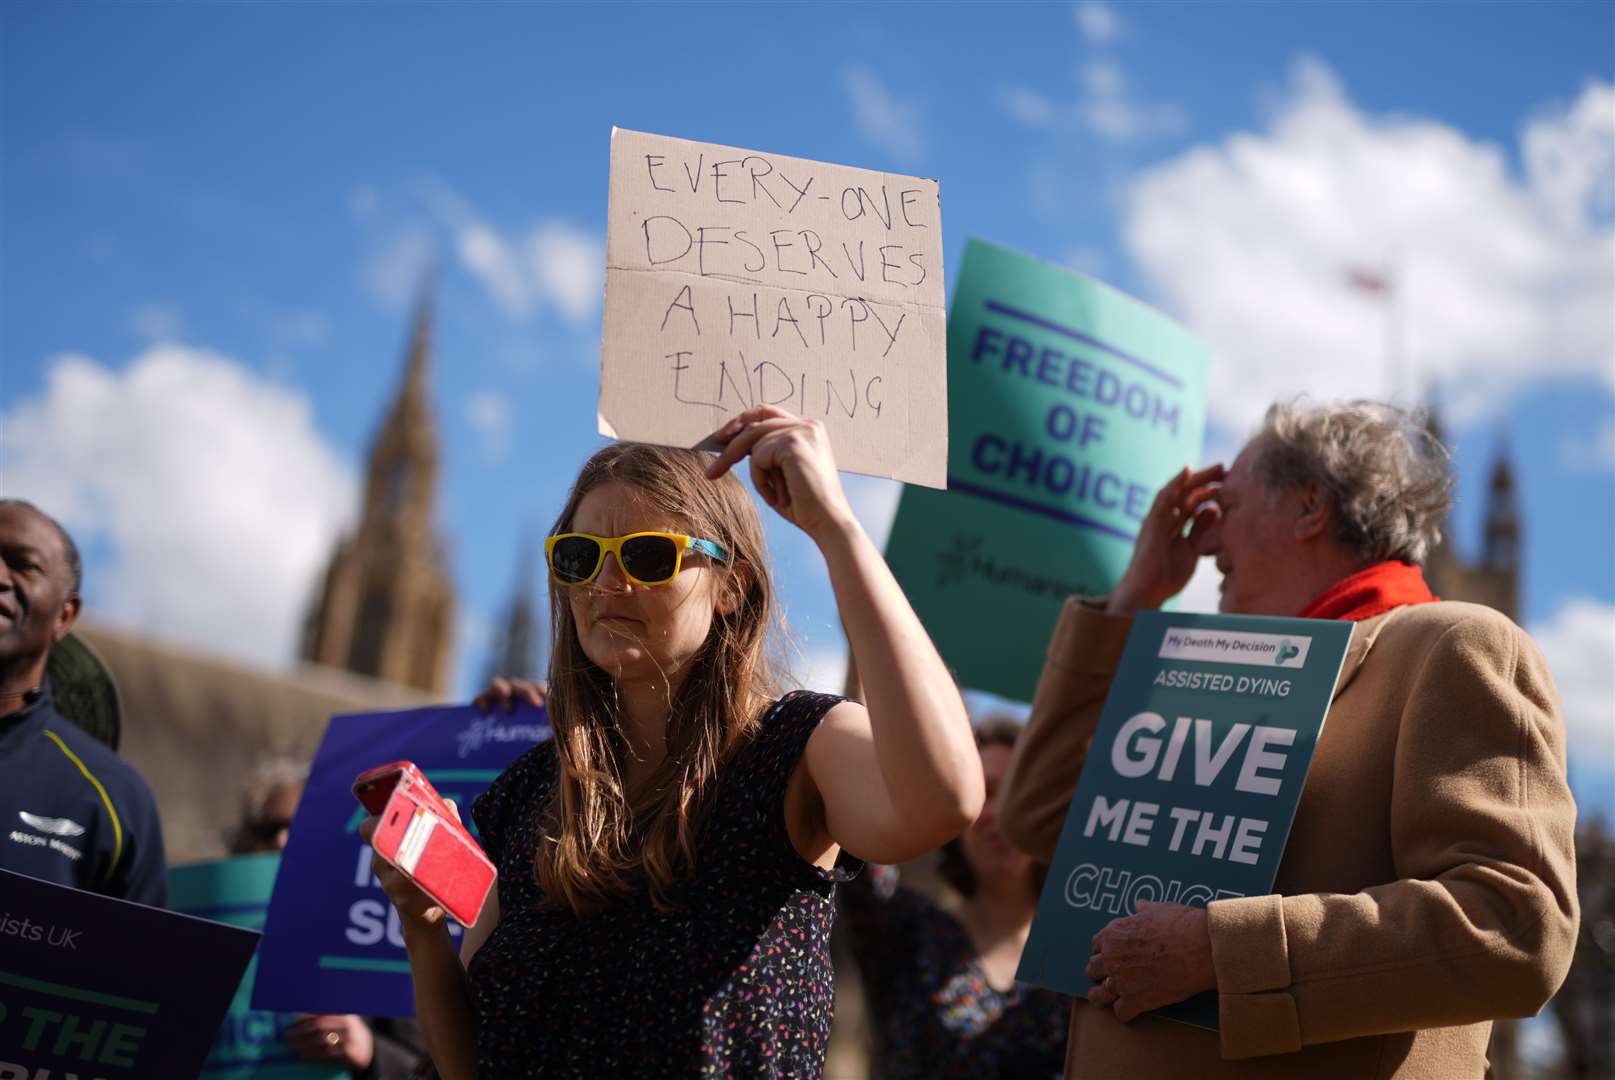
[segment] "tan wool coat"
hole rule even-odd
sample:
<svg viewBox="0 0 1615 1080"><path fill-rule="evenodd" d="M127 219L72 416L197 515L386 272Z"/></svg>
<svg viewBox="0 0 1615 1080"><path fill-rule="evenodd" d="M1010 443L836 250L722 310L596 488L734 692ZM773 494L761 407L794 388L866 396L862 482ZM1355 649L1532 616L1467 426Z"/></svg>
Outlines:
<svg viewBox="0 0 1615 1080"><path fill-rule="evenodd" d="M1214 901L1207 910L1222 1017L1220 1034L1147 1015L1123 1025L1110 1010L1074 1003L1065 1076L1077 1078L1428 1078L1483 1077L1492 1019L1534 1015L1555 992L1569 968L1578 922L1573 853L1574 804L1567 784L1564 729L1555 688L1541 654L1522 630L1491 608L1439 601L1406 607L1357 623L1278 871L1274 895ZM1015 844L1039 859L1050 860L1132 620L1102 613L1091 601L1072 599L1064 610L1000 801L999 826Z"/></svg>

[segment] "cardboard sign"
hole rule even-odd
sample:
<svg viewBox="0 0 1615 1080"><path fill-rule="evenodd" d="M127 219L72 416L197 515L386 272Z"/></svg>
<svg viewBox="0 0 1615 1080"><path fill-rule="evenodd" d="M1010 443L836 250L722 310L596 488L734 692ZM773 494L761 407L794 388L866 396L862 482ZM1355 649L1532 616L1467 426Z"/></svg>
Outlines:
<svg viewBox="0 0 1615 1080"><path fill-rule="evenodd" d="M970 240L955 290L948 325L950 452L946 493L905 487L888 540L887 561L941 653L964 686L1029 702L1063 601L1070 594L1107 594L1127 565L1140 523L1161 483L1201 455L1205 421L1207 348L1179 326L1143 304L1085 276L1000 247Z"/></svg>
<svg viewBox="0 0 1615 1080"><path fill-rule="evenodd" d="M333 717L321 742L281 860L264 927L265 945L250 1002L255 1009L407 1018L415 1012L408 963L397 915L371 870L371 851L356 832L366 813L353 797L350 786L360 772L396 760L413 760L444 798L456 800L463 821L472 828L470 805L508 765L551 732L544 711L523 706L508 714L498 711L485 714L468 705ZM450 920L449 932L457 937L462 930Z"/></svg>
<svg viewBox="0 0 1615 1080"><path fill-rule="evenodd" d="M256 932L77 890L0 869L0 1077L167 1078L196 1076L259 937Z"/></svg>
<svg viewBox="0 0 1615 1080"><path fill-rule="evenodd" d="M1269 894L1352 632L1352 623L1334 621L1147 612L1137 614L1073 797L1016 978L1082 998L1094 984L1084 975L1093 936L1116 918L1133 914L1140 900L1205 906L1210 900ZM1163 1016L1204 1027L1217 1027L1216 993L1209 992L1159 1011Z"/></svg>
<svg viewBox="0 0 1615 1080"><path fill-rule="evenodd" d="M616 129L612 136L599 427L609 437L683 446L695 445L741 410L770 403L826 423L840 468L937 487L945 482L948 440L942 248L938 184L933 181Z"/></svg>
<svg viewBox="0 0 1615 1080"><path fill-rule="evenodd" d="M298 1019L296 1013L278 1013L252 1009L250 1002L258 961L254 956L237 987L221 1027L199 1075L200 1080L338 1080L348 1075L346 1069L302 1061L285 1039L286 1030ZM266 853L169 868L170 906L177 911L255 930L261 929L280 861L279 853Z"/></svg>

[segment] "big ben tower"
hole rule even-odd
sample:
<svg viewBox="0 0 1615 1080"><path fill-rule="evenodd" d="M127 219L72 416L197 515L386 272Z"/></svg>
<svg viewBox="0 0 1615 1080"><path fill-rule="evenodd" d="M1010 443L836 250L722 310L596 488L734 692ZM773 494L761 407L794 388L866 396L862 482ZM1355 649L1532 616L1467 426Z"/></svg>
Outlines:
<svg viewBox="0 0 1615 1080"><path fill-rule="evenodd" d="M434 308L433 289L427 287L417 303L407 349L404 379L370 448L361 516L357 532L341 541L331 559L321 594L305 621L303 659L440 694L446 692L450 671L455 600L434 518L438 476L438 448L427 385L427 369L431 351Z"/></svg>

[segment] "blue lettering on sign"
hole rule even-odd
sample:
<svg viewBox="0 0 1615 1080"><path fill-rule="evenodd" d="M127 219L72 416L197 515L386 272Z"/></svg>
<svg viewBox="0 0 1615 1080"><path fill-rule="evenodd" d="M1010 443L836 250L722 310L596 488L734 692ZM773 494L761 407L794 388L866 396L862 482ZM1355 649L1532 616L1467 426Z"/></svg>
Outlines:
<svg viewBox="0 0 1615 1080"><path fill-rule="evenodd" d="M1101 367L1081 357L1050 347L1039 347L1029 339L982 324L978 331L970 354L972 363L995 362L1001 371L1034 381L1071 396L1104 406L1152 429L1163 429L1175 437L1179 434L1181 411L1178 402L1167 398L1145 382L1125 378L1107 367ZM1161 377L1153 368L1145 367L1146 371Z"/></svg>
<svg viewBox="0 0 1615 1080"><path fill-rule="evenodd" d="M1149 489L1110 470L1087 463L1081 463L1068 456L989 432L978 436L970 450L970 462L981 475L1010 481L1027 492L1021 497L951 477L948 485L1084 527L1093 527L1131 541L1134 534L1075 512L1084 507L1096 507L1141 523L1153 497ZM1055 506L1043 500L1049 496L1058 497ZM1070 511L1058 503L1073 504Z"/></svg>

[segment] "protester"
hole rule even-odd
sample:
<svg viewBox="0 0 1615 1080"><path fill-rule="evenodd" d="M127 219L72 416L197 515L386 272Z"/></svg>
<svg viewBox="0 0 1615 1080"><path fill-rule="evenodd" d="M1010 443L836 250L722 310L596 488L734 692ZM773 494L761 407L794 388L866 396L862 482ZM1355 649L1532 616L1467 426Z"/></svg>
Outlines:
<svg viewBox="0 0 1615 1080"><path fill-rule="evenodd" d="M930 1080L940 1078L1021 1080L1058 1077L1064 1060L1069 997L1014 981L1047 868L1010 846L996 826L999 790L1021 727L1011 719L988 720L976 733L985 782L985 804L973 825L942 848L938 872L962 899L953 912L899 882L896 867L872 866L841 889L839 912L861 972L873 1037L872 1074L879 1080Z"/></svg>
<svg viewBox="0 0 1615 1080"><path fill-rule="evenodd" d="M1231 466L1183 472L1163 486L1146 518L1129 567L1109 599L1070 599L1054 635L1027 730L1013 761L1001 810L1005 834L1033 857L1050 858L1135 611L1157 606L1184 588L1200 556L1216 556L1223 612L1352 620L1356 626L1277 874L1274 895L1215 900L1206 909L1154 903L1110 923L1095 938L1085 972L1101 984L1073 1008L1068 1077L1482 1077L1492 1019L1533 1015L1552 996L1567 971L1578 926L1572 839L1575 810L1566 780L1565 734L1552 678L1534 643L1502 614L1476 605L1436 601L1420 572L1451 499L1446 453L1414 418L1389 406L1361 402L1337 406L1276 406ZM1141 1014L1211 988L1219 992L1220 1033Z"/></svg>
<svg viewBox="0 0 1615 1080"><path fill-rule="evenodd" d="M4 821L4 839L0 841L0 867L58 884L158 907L167 902L166 867L158 814L150 788L130 765L56 711L46 667L53 646L70 631L81 610L82 567L77 547L62 525L28 502L0 498L0 821Z"/></svg>
<svg viewBox="0 0 1615 1080"><path fill-rule="evenodd" d="M828 943L835 883L861 859L892 863L932 850L974 821L983 800L980 765L962 701L929 639L845 499L823 426L766 405L741 413L713 435L720 456L639 444L608 445L586 463L548 541L553 627L548 709L555 737L523 755L475 804L474 820L501 877L464 948L468 974L454 954L439 910L383 862L376 869L400 914L429 1052L444 1077L772 1075L813 1076L822 1073L833 999ZM768 504L815 542L826 563L851 647L870 678L866 705L802 691L777 699L764 657L765 635L777 616L757 511L731 467L749 456L753 485Z"/></svg>
<svg viewBox="0 0 1615 1080"><path fill-rule="evenodd" d="M412 1020L368 1019L352 1014L287 1016L285 1039L302 1060L337 1066L358 1080L405 1080L419 1074L423 1066L418 1027ZM294 817L306 784L309 769L303 764L278 757L265 762L256 769L247 786L241 821L231 842L232 854L279 853L285 849Z"/></svg>

